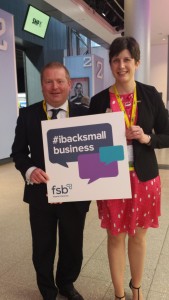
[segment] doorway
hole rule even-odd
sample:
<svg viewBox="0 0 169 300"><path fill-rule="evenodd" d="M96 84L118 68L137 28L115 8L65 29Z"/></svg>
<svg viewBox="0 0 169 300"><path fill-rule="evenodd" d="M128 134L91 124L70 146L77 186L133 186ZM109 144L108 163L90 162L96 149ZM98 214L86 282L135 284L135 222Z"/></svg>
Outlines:
<svg viewBox="0 0 169 300"><path fill-rule="evenodd" d="M26 75L25 68L25 54L23 50L16 48L16 64L17 78L18 96L18 106L19 108L28 106L27 105L27 101L26 82L25 73Z"/></svg>

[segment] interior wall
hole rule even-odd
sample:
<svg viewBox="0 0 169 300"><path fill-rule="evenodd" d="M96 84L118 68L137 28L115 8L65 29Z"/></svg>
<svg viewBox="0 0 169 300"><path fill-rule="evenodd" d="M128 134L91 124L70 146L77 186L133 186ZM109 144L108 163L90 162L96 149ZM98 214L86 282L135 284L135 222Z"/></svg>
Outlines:
<svg viewBox="0 0 169 300"><path fill-rule="evenodd" d="M166 106L167 101L167 97L168 67L168 44L164 44L162 45L152 45L150 49L150 84L156 87L157 90L162 93L163 100ZM94 47L96 48L92 48L92 53L104 58L104 86L105 88L109 86L114 83L114 80L110 69L108 55L108 50L104 48L100 47Z"/></svg>
<svg viewBox="0 0 169 300"><path fill-rule="evenodd" d="M167 80L168 74L167 76L168 70L167 72L168 64L168 45L166 44L162 45L155 45L151 46L150 65L150 84L156 87L156 89L160 92L162 92L162 97L165 104L166 106L167 100Z"/></svg>
<svg viewBox="0 0 169 300"><path fill-rule="evenodd" d="M41 89L40 76L39 72L32 63L28 57L25 57L26 74L27 82L27 99L28 105L30 105L37 102L41 101L43 98Z"/></svg>
<svg viewBox="0 0 169 300"><path fill-rule="evenodd" d="M57 60L63 63L63 52L67 45L67 38L66 40L67 29L66 25L51 17L45 39L40 38L27 32L24 32L22 29L28 6L28 2L27 4L24 0L17 0L13 1L9 0L0 0L0 9L1 9L13 15L14 25L15 45L26 53L27 59L27 71L26 69L27 84L29 95L28 103L32 104L33 103L42 100L42 96L40 84L40 70L44 65L52 60ZM10 124L10 128L8 131L8 126L3 126L3 131L2 133L4 137L3 146L0 151L4 153L0 156L0 160L8 158L10 154L11 150L11 146L14 138L14 134L17 116L16 112L15 115L8 125ZM3 102L5 98L5 102L7 107L6 110L2 108L3 114L6 118L5 111L9 111L13 114L18 110L18 105L16 100L17 96L16 94L12 106L6 97L3 97L2 96ZM13 109L10 108L14 105ZM16 80L13 78L13 82ZM31 75L34 73L34 76ZM9 69L10 72L10 66Z"/></svg>

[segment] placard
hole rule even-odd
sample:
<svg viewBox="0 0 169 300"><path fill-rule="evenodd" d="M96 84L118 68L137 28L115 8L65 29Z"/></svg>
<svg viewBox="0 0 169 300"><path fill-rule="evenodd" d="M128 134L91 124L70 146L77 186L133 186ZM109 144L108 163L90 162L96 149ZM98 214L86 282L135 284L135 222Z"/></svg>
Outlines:
<svg viewBox="0 0 169 300"><path fill-rule="evenodd" d="M131 193L127 147L126 143L124 118L123 111L111 113L61 119L46 121L42 121L42 127L46 172L50 179L47 184L48 195L49 203L76 201L95 200L125 198L131 198Z"/></svg>

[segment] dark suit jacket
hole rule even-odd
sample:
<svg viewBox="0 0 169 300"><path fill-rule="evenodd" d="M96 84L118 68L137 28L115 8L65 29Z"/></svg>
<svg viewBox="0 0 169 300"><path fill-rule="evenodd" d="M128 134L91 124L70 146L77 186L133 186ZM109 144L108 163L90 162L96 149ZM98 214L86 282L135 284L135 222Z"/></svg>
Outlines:
<svg viewBox="0 0 169 300"><path fill-rule="evenodd" d="M12 151L11 155L15 164L16 168L20 171L25 181L25 174L28 169L33 166L40 168L45 171L45 167L42 136L41 123L42 120L47 120L47 116L43 109L42 101L25 108L21 108L17 122L14 142L12 146ZM46 195L47 191L46 184L41 184L27 185L25 182L24 197L24 201L33 205L38 206L45 207L50 204L48 204ZM88 113L88 109L82 106L70 103L69 106L69 115L70 117L86 115ZM81 201L79 202L72 202L72 205L76 206L78 210L84 211L88 211L90 201Z"/></svg>
<svg viewBox="0 0 169 300"><path fill-rule="evenodd" d="M137 124L142 128L145 133L151 136L152 143L150 147L135 140L133 140L134 162L134 167L139 179L142 181L146 181L152 179L158 175L158 167L156 158L154 150L156 148L162 148L169 147L169 125L168 112L165 107L160 95L155 88L155 87L136 82L137 97L138 103L138 113ZM92 96L89 110L89 114L97 114L106 112L106 108L110 108L110 103L109 88L107 88L93 97Z"/></svg>

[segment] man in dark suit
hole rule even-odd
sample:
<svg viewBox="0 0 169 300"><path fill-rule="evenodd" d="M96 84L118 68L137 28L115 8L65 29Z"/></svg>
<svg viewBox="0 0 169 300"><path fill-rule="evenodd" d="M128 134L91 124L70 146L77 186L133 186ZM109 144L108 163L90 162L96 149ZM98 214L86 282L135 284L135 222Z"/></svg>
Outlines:
<svg viewBox="0 0 169 300"><path fill-rule="evenodd" d="M45 167L41 123L42 120L52 119L53 109L57 109L57 118L61 118L79 116L87 114L87 109L83 106L69 103L67 99L71 88L71 83L69 73L65 66L57 62L52 62L44 67L41 74L41 81L44 100L34 104L25 108L21 108L17 122L15 138L12 147L12 155L16 167L21 173L25 181L24 201L29 203L30 217L30 222L32 234L33 254L33 263L36 271L37 279L37 283L44 300L52 300L56 299L58 292L69 300L83 300L83 298L74 287L73 283L77 278L80 272L83 256L83 232L86 214L89 208L90 201L62 203L63 204L48 204L47 189L46 184L49 178L45 171ZM53 272L57 240L57 227L58 231L59 243L57 268L55 277Z"/></svg>

